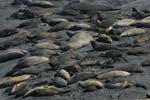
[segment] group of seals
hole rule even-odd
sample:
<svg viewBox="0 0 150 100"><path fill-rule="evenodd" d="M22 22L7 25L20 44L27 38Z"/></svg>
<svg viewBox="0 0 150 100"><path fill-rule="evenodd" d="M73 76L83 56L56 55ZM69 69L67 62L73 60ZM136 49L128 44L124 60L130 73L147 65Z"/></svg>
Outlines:
<svg viewBox="0 0 150 100"><path fill-rule="evenodd" d="M149 56L150 52L148 43L150 39L149 30L150 16L141 16L141 13L135 9L131 9L133 14L129 18L127 17L117 16L122 8L114 7L110 5L95 3L94 2L98 0L91 1L81 0L78 2L70 0L50 0L14 0L12 3L12 7L17 7L19 8L6 19L24 21L15 28L8 28L0 30L0 47L0 63L12 63L13 59L17 63L10 65L12 66L4 76L0 80L0 88L5 89L10 95L19 96L26 98L30 96L34 97L47 96L58 96L61 94L62 98L65 95L69 96L74 92L78 91L83 93L97 91L93 93L98 93L112 89L111 92L116 90L123 91L134 89L138 90L138 88L147 89L144 86L137 83L138 78L147 75L147 70L150 65ZM59 7L63 5L63 9ZM64 2L60 5L59 2ZM107 3L110 0L106 0ZM51 100L54 97L50 97ZM138 59L145 58L142 60Z"/></svg>

